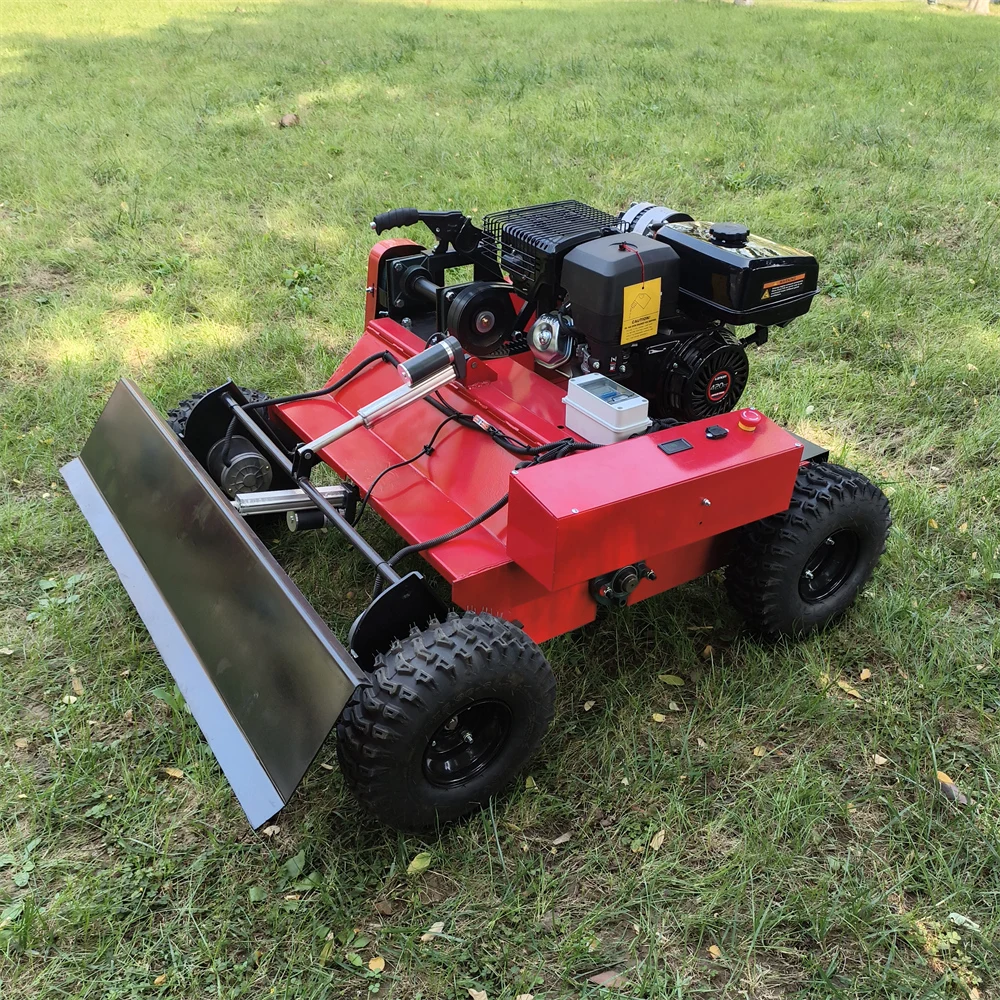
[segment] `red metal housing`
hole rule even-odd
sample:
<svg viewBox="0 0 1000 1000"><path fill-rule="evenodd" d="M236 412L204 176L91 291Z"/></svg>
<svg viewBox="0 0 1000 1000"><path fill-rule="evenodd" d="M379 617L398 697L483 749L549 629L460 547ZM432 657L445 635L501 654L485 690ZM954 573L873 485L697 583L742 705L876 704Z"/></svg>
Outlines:
<svg viewBox="0 0 1000 1000"><path fill-rule="evenodd" d="M596 575L642 559L656 572L656 579L643 581L630 596L630 604L708 572L726 562L728 530L787 508L801 453L800 443L766 418L754 433L740 431L733 413L513 472L520 460L482 433L451 423L443 428L430 455L419 454L443 419L441 413L422 400L368 428L362 427L322 450L319 457L365 492L386 466L420 455L415 461L384 476L368 503L409 543L430 540L466 523L509 492L510 504L479 526L422 554L452 587L452 601L464 608L489 611L520 623L533 640L542 641L591 621L597 610L588 583ZM453 383L440 391L444 401L531 446L577 436L563 427L565 385L535 371L531 354L493 360L470 359L466 385ZM334 394L274 407L301 440L311 440L355 415L360 407L401 384L394 366L374 364ZM365 332L329 381L334 381L367 356L387 349L402 361L427 345L395 320L374 318L374 295L369 292ZM382 257L414 252L410 241L387 240L375 245L369 261L369 286L375 287ZM670 456L657 445L681 436L694 447ZM724 439L707 440L704 428L714 422L730 430Z"/></svg>

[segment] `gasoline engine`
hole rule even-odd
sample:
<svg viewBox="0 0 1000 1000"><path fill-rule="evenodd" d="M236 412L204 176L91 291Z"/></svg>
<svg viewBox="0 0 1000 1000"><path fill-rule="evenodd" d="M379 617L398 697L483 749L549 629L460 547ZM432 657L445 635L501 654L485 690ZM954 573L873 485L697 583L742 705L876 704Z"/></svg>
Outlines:
<svg viewBox="0 0 1000 1000"><path fill-rule="evenodd" d="M538 366L570 379L593 374L605 378L587 383L596 396L620 389L648 401L649 416L689 421L727 412L738 404L749 375L746 345L765 343L770 326L781 326L807 311L817 290L818 266L815 257L755 235L741 224L695 221L690 215L646 202L635 202L617 217L576 201L562 201L486 214L481 229L459 212L426 212L402 208L381 216L378 230L424 221L440 240L435 250L396 258L380 277L377 313L390 316L431 340L444 334L456 337L469 354L487 359L531 351ZM443 277L446 269L472 263L474 281L448 285ZM733 328L750 325L753 333L738 339Z"/></svg>

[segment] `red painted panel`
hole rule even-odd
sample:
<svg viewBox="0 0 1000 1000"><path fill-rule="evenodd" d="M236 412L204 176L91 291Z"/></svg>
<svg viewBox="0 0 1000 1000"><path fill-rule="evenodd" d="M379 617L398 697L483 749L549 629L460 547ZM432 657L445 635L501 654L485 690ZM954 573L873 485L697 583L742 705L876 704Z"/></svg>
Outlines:
<svg viewBox="0 0 1000 1000"><path fill-rule="evenodd" d="M439 536L471 520L510 489L511 504L478 527L423 554L451 585L454 603L520 621L531 637L540 642L591 621L597 609L587 587L591 577L644 557L658 579L642 582L630 599L630 604L707 572L726 561L726 535L711 536L786 507L801 453L794 439L767 420L753 435L737 430L734 413L510 474L523 458L507 453L483 433L451 424L439 433L433 453L385 476L377 486L370 506L409 543ZM542 376L518 359L473 360L465 386L454 383L442 390L443 399L464 413L477 414L512 437L530 445L576 436L563 428L565 381ZM384 467L418 454L444 418L423 400L324 449L321 456L342 477L356 482L364 494ZM332 395L274 408L301 439L308 440L352 417L362 406L401 384L394 365L377 363ZM392 319L374 320L331 378L331 383L367 356L389 349L400 360L419 352L425 344ZM656 450L656 443L681 435L696 447L670 457ZM703 428L711 422L731 428L722 441L706 441ZM387 240L382 253L410 252L410 245ZM703 495L712 498L712 508L700 506Z"/></svg>
<svg viewBox="0 0 1000 1000"><path fill-rule="evenodd" d="M765 418L754 434L737 429L737 413L729 413L523 470L511 476L507 545L510 556L545 586L558 590L658 552L667 552L787 508L800 460L801 446L791 435ZM670 455L662 453L657 444L682 437L693 447ZM705 428L716 423L730 430L726 438L706 439Z"/></svg>

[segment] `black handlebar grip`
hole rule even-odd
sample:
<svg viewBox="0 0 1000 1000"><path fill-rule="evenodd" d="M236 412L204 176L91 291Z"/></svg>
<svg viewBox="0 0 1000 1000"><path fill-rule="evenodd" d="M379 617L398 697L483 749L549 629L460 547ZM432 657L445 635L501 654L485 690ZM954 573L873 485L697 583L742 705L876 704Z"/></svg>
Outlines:
<svg viewBox="0 0 1000 1000"><path fill-rule="evenodd" d="M419 216L419 210L415 208L398 208L375 215L370 226L378 235L387 230L415 224L420 221Z"/></svg>
<svg viewBox="0 0 1000 1000"><path fill-rule="evenodd" d="M465 372L458 369L464 367L464 354L458 340L453 337L447 337L397 366L397 370L406 384L417 384L445 367L454 367L457 377L463 376Z"/></svg>

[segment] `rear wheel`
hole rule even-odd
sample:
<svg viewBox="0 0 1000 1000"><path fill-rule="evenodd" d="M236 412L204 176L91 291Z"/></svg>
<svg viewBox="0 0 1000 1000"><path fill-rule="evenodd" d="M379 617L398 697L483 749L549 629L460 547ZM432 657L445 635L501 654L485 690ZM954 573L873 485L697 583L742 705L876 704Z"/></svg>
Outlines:
<svg viewBox="0 0 1000 1000"><path fill-rule="evenodd" d="M378 656L369 682L358 688L337 722L338 754L345 779L362 805L381 821L402 830L420 830L453 820L482 805L505 788L537 749L554 713L555 683L550 666L536 644L517 627L492 615L467 613L412 633Z"/></svg>
<svg viewBox="0 0 1000 1000"><path fill-rule="evenodd" d="M810 463L800 469L787 510L740 529L725 577L730 600L754 628L769 636L801 636L820 628L847 610L871 575L884 550L891 523L889 504L881 490L858 472L828 463Z"/></svg>

